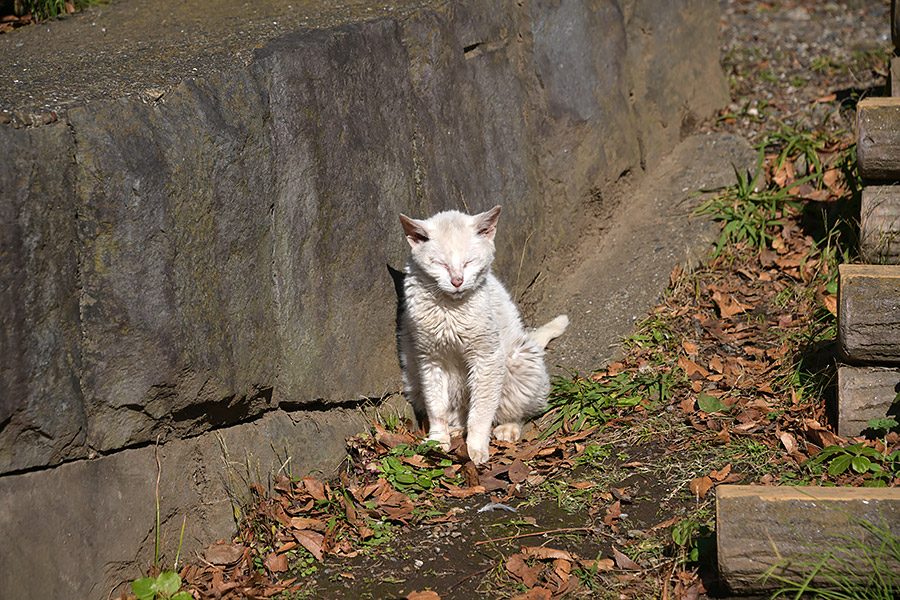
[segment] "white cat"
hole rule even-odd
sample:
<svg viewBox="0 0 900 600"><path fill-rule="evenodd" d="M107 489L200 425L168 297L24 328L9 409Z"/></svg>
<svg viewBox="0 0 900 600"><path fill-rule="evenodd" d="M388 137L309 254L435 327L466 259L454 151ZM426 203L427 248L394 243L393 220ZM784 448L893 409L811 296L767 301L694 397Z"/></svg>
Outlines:
<svg viewBox="0 0 900 600"><path fill-rule="evenodd" d="M412 251L405 270L404 295L398 321L398 343L405 395L418 415L427 414L429 423L428 439L435 440L448 450L451 435L466 431L468 455L478 465L488 460L491 429L497 439L511 441L519 439L524 420L545 410L549 379L543 360L544 348L550 340L562 334L568 324L568 318L563 314L537 330L526 333L517 309L508 293L490 270L494 255L494 239L501 207L497 206L487 212L472 216L451 210L439 213L426 220L415 220L400 214L401 223Z"/></svg>

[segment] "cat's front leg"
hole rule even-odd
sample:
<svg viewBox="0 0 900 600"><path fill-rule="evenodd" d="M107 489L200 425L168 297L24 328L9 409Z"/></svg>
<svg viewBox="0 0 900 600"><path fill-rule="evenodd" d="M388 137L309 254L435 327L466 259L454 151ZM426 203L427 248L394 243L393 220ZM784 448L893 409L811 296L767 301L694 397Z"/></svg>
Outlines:
<svg viewBox="0 0 900 600"><path fill-rule="evenodd" d="M433 440L438 442L444 451L450 451L450 436L449 423L450 417L449 378L446 369L436 362L427 362L422 365L422 379L425 407L429 422L429 430L426 440Z"/></svg>
<svg viewBox="0 0 900 600"><path fill-rule="evenodd" d="M475 464L481 464L489 460L489 447L492 425L501 397L505 371L503 352L495 351L486 355L474 356L470 364L470 375L469 384L471 392L467 425L467 448L469 456Z"/></svg>

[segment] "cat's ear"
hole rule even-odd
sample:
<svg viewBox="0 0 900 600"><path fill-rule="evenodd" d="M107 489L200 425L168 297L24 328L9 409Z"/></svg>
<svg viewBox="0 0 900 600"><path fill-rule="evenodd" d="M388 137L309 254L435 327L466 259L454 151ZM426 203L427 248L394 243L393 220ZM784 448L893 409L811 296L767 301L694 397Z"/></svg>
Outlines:
<svg viewBox="0 0 900 600"><path fill-rule="evenodd" d="M502 206L498 205L487 212L474 216L476 231L479 235L483 235L489 240L493 240L495 235L498 221Z"/></svg>
<svg viewBox="0 0 900 600"><path fill-rule="evenodd" d="M410 218L400 213L400 220L404 230L407 240L412 248L420 243L429 241L429 235L421 222Z"/></svg>

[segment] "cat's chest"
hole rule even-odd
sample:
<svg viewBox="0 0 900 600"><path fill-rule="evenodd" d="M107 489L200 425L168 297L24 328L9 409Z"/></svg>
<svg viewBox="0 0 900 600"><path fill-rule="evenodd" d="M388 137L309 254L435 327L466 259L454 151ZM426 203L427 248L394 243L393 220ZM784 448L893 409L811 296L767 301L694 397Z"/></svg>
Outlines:
<svg viewBox="0 0 900 600"><path fill-rule="evenodd" d="M491 324L492 320L480 303L474 302L448 306L426 301L415 303L409 309L420 346L431 347L435 349L452 349L463 350L479 340L490 336Z"/></svg>

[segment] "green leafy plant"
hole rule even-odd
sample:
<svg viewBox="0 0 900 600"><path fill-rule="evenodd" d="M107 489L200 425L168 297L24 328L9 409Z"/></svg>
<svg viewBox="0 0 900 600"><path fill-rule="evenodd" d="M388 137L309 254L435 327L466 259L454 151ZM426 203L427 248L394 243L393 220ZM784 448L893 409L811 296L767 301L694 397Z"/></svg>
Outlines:
<svg viewBox="0 0 900 600"><path fill-rule="evenodd" d="M828 446L807 462L805 466L815 475L821 475L825 468L830 476L837 476L852 472L870 477L868 484L874 486L886 486L887 482L896 477L900 477L900 450L889 453L861 443L857 443L845 447L837 446Z"/></svg>
<svg viewBox="0 0 900 600"><path fill-rule="evenodd" d="M436 467L416 466L402 458L424 457L439 450L439 446L436 441L428 440L416 446L401 444L392 449L390 453L380 461L379 469L383 477L396 489L407 494L417 494L431 490L437 485L441 479L446 477L445 468L452 466L452 460L448 458L439 458L435 461ZM459 483L458 478L453 477L453 483Z"/></svg>
<svg viewBox="0 0 900 600"><path fill-rule="evenodd" d="M672 541L682 554L682 562L695 563L710 556L713 552L714 547L713 538L713 529L709 523L703 523L693 518L685 518L680 520L672 526L671 531Z"/></svg>
<svg viewBox="0 0 900 600"><path fill-rule="evenodd" d="M612 455L612 448L610 444L589 443L585 448L582 454L575 459L574 464L580 466L580 465L595 466Z"/></svg>
<svg viewBox="0 0 900 600"><path fill-rule="evenodd" d="M181 587L182 583L180 576L176 573L169 571L160 573L156 578L146 577L135 580L132 584L132 591L139 600L192 600L193 597L186 591L178 591Z"/></svg>
<svg viewBox="0 0 900 600"><path fill-rule="evenodd" d="M697 401L700 410L707 413L722 412L728 412L729 408L722 400L705 392L700 391Z"/></svg>
<svg viewBox="0 0 900 600"><path fill-rule="evenodd" d="M159 485L161 474L161 464L159 459L158 448L159 439L157 437L156 457L158 470L155 490L156 512L155 547L153 571L158 573L156 577L145 577L136 579L131 583L132 591L139 600L192 600L190 593L186 591L179 591L182 585L181 577L177 573L186 520L183 519L177 552L172 570L159 572L160 530L160 518Z"/></svg>

